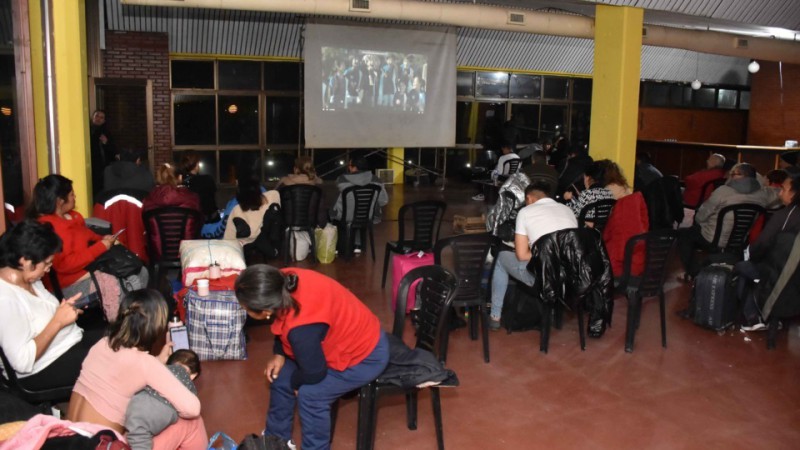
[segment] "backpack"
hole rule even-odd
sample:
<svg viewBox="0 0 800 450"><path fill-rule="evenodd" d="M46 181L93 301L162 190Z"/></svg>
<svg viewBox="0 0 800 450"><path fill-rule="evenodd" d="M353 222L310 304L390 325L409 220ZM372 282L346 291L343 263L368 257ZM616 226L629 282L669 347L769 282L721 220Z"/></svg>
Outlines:
<svg viewBox="0 0 800 450"><path fill-rule="evenodd" d="M268 208L264 215L260 234L253 242L245 246L245 253L253 249L260 253L267 259L275 258L279 255L282 245L284 232L286 228L280 205L273 203Z"/></svg>

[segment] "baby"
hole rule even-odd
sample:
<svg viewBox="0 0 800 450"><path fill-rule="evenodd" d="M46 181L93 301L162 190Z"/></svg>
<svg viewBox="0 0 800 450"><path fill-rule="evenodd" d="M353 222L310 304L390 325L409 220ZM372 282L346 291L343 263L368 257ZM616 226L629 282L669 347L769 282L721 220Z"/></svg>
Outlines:
<svg viewBox="0 0 800 450"><path fill-rule="evenodd" d="M169 402L148 386L134 395L129 404L126 412L125 427L128 431L127 436L128 443L133 450L151 450L153 437L158 434L170 425L176 423L178 418L177 412ZM167 362L167 368L192 392L196 395L197 391L193 381L201 372L199 356L191 350L176 350L169 358Z"/></svg>

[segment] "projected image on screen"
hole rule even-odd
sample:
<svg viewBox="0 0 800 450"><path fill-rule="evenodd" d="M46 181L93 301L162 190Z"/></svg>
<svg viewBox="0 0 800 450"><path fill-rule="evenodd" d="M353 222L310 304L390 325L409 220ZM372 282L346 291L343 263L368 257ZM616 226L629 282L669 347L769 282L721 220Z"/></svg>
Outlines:
<svg viewBox="0 0 800 450"><path fill-rule="evenodd" d="M428 63L426 55L328 47L322 47L322 107L323 111L366 110L380 109L422 114L425 110L426 85Z"/></svg>

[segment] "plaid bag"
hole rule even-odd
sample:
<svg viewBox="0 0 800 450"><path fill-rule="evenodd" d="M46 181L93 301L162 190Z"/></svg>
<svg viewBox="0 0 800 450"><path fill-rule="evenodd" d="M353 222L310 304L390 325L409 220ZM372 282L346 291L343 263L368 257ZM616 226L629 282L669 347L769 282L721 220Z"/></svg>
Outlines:
<svg viewBox="0 0 800 450"><path fill-rule="evenodd" d="M211 291L209 295L205 297L199 296L193 287L185 296L186 319L188 331L190 348L197 353L201 360L241 360L247 357L245 340L243 329L246 318L246 312L239 304L233 291Z"/></svg>

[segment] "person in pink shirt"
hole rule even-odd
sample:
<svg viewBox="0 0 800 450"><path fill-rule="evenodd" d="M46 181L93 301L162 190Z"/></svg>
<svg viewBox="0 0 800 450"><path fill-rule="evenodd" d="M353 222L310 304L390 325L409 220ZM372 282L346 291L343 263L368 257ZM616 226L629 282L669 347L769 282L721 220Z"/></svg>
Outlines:
<svg viewBox="0 0 800 450"><path fill-rule="evenodd" d="M179 416L178 422L168 427L153 439L153 450L182 448L193 449L206 448L208 439L203 421L200 417L200 400L176 378L164 365L172 347L167 334L168 307L162 296L156 290L144 289L131 292L122 297L118 318L110 325L109 334L92 347L84 361L80 375L75 385L69 405L68 420L101 424L123 434L126 409L133 395L148 385L172 404ZM166 342L156 357L150 353L166 337Z"/></svg>

